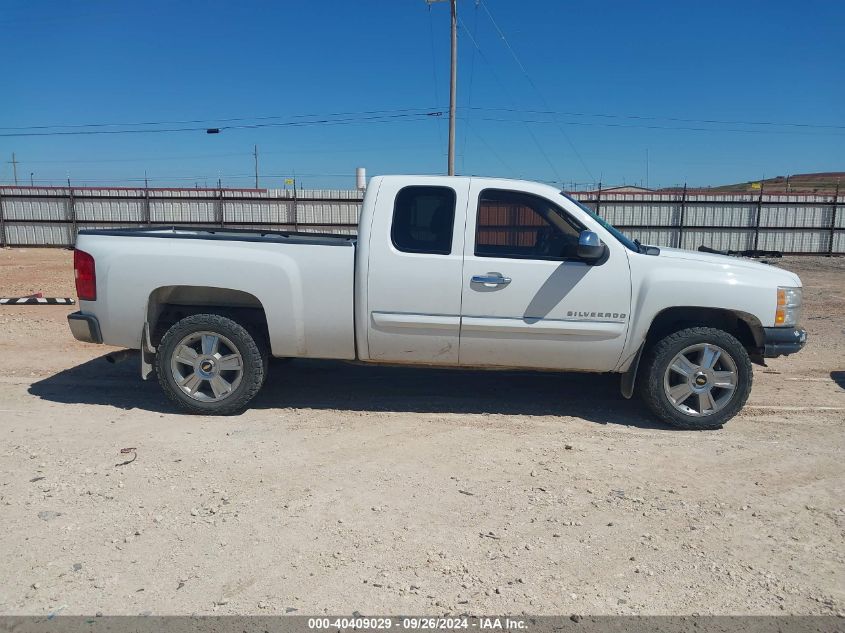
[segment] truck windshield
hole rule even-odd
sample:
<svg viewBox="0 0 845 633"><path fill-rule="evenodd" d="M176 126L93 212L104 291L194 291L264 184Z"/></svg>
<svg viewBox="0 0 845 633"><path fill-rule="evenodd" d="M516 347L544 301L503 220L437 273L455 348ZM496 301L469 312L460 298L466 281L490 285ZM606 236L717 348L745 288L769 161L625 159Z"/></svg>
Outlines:
<svg viewBox="0 0 845 633"><path fill-rule="evenodd" d="M595 213L593 210L576 200L561 191L562 196L576 205L581 209L588 214L627 248L635 252L641 252L637 243L628 237L608 222Z"/></svg>

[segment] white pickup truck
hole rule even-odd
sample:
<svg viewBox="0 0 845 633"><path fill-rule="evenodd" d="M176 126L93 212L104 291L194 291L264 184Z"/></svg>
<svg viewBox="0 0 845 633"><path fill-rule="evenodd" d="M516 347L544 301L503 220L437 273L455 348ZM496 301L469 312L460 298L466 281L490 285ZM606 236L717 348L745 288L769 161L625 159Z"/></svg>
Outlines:
<svg viewBox="0 0 845 633"><path fill-rule="evenodd" d="M796 352L804 346L807 332L797 327L802 295L800 279L791 272L742 259L643 245L631 240L586 207L552 187L532 182L474 177L384 176L371 179L363 203L357 237L304 233L202 229L178 227L79 231L74 260L80 311L69 315L69 325L77 340L140 349L143 379L155 372L164 391L182 408L200 414L229 414L242 411L264 383L269 357L302 357L473 368L507 368L619 373L624 397L638 392L654 415L673 426L697 429L718 428L745 404L752 385L752 362Z"/></svg>

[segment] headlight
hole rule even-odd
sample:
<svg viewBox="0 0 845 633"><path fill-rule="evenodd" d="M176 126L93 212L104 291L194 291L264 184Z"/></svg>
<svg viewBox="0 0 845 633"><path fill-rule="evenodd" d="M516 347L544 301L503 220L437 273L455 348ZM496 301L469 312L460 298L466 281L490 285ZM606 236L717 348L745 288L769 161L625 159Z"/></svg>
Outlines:
<svg viewBox="0 0 845 633"><path fill-rule="evenodd" d="M778 287L777 292L777 303L775 319L775 326L795 326L799 318L802 300L802 288L798 287Z"/></svg>

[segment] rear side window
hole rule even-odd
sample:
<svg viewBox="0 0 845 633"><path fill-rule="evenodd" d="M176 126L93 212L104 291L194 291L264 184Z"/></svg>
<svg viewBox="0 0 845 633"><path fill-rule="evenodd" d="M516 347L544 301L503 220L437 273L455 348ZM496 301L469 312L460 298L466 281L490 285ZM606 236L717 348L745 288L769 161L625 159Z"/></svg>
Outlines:
<svg viewBox="0 0 845 633"><path fill-rule="evenodd" d="M398 250L412 253L451 254L456 198L455 191L449 187L427 186L409 186L400 190L396 196L391 233L392 242Z"/></svg>

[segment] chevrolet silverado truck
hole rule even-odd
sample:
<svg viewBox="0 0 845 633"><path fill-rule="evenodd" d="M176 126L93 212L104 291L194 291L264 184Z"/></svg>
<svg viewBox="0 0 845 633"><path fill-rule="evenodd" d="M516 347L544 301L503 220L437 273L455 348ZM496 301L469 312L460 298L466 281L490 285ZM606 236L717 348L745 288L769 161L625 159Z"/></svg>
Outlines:
<svg viewBox="0 0 845 633"><path fill-rule="evenodd" d="M752 387L752 364L802 349L807 332L797 327L802 299L801 280L792 272L743 259L646 245L633 241L588 208L551 186L524 181L475 177L385 176L372 178L363 201L357 236L288 232L173 227L80 231L73 259L80 310L68 316L71 332L79 340L141 350L141 378L155 374L165 393L181 408L197 414L230 414L242 411L263 385L270 357L340 359L392 364L618 373L624 397L638 393L655 417L679 428L718 429L744 406Z"/></svg>

